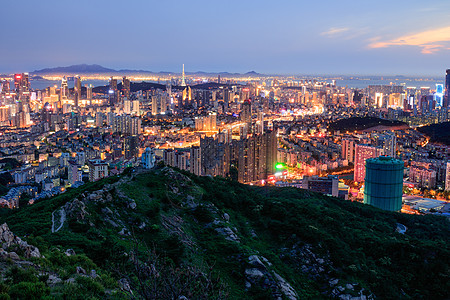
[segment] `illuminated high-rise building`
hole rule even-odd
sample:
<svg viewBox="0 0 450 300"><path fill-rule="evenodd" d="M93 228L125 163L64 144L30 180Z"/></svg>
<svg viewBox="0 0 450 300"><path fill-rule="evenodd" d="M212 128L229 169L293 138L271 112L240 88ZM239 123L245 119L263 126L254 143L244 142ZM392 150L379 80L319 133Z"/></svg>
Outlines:
<svg viewBox="0 0 450 300"><path fill-rule="evenodd" d="M248 98L247 100L245 100L241 106L241 113L240 118L241 116L241 122L245 123L249 128L250 128L252 121L251 102Z"/></svg>
<svg viewBox="0 0 450 300"><path fill-rule="evenodd" d="M146 169L150 169L154 167L155 159L155 155L153 151L150 147L147 147L142 155L141 160L141 166Z"/></svg>
<svg viewBox="0 0 450 300"><path fill-rule="evenodd" d="M86 90L87 98L86 96L87 100L89 100L91 103L92 97L93 88L92 84L88 84L90 85L86 86Z"/></svg>
<svg viewBox="0 0 450 300"><path fill-rule="evenodd" d="M20 74L15 74L14 78L14 82L16 95L16 99L20 101L25 101L23 102L28 103L29 99L29 91L30 87L29 78L29 74L27 73L24 73Z"/></svg>
<svg viewBox="0 0 450 300"><path fill-rule="evenodd" d="M446 191L450 191L450 162L447 162L446 166L446 170L445 185L445 189Z"/></svg>
<svg viewBox="0 0 450 300"><path fill-rule="evenodd" d="M109 121L107 122L111 124L112 132L115 133L120 133L125 136L138 135L141 133L141 119L138 117L133 116L129 115L122 115L120 116L111 116L111 120L107 120Z"/></svg>
<svg viewBox="0 0 450 300"><path fill-rule="evenodd" d="M348 160L349 163L353 163L354 162L355 150L355 143L354 139L350 138L344 138L342 139L341 158L347 160Z"/></svg>
<svg viewBox="0 0 450 300"><path fill-rule="evenodd" d="M445 87L444 104L443 106L446 107L450 106L449 103L450 105L450 69L448 69L446 70Z"/></svg>
<svg viewBox="0 0 450 300"><path fill-rule="evenodd" d="M61 99L66 99L68 98L69 90L67 80L65 76L64 76L61 81L61 87L60 91Z"/></svg>
<svg viewBox="0 0 450 300"><path fill-rule="evenodd" d="M10 91L10 82L8 80L4 80L3 82L2 80L1 91L1 92L5 93L9 93Z"/></svg>
<svg viewBox="0 0 450 300"><path fill-rule="evenodd" d="M124 76L122 82L122 91L124 96L128 99L130 98L131 86L130 79L126 78L126 76Z"/></svg>
<svg viewBox="0 0 450 300"><path fill-rule="evenodd" d="M167 110L167 98L168 98L166 93L161 93L152 96L152 115L165 114Z"/></svg>
<svg viewBox="0 0 450 300"><path fill-rule="evenodd" d="M124 100L123 105L123 112L126 114L131 114L132 101L128 100Z"/></svg>
<svg viewBox="0 0 450 300"><path fill-rule="evenodd" d="M436 91L434 94L434 100L437 108L438 107L442 107L444 104L444 89L443 84L436 84Z"/></svg>
<svg viewBox="0 0 450 300"><path fill-rule="evenodd" d="M74 81L75 79L74 86L74 97L75 95L74 101L75 99L74 103L75 109L77 109L79 105L79 101L81 100L81 77L79 76L75 76Z"/></svg>
<svg viewBox="0 0 450 300"><path fill-rule="evenodd" d="M230 93L229 88L228 90L227 88L223 90L223 95L224 109L227 110L229 106L231 95L230 97Z"/></svg>
<svg viewBox="0 0 450 300"><path fill-rule="evenodd" d="M5 106L0 106L0 126L9 125L9 106Z"/></svg>
<svg viewBox="0 0 450 300"><path fill-rule="evenodd" d="M202 162L201 147L197 146L194 146L190 148L190 172L194 174L199 176L202 175Z"/></svg>
<svg viewBox="0 0 450 300"><path fill-rule="evenodd" d="M138 136L132 135L134 136L127 136L124 141L124 155L126 159L130 159L135 158L138 156L139 150L139 141Z"/></svg>
<svg viewBox="0 0 450 300"><path fill-rule="evenodd" d="M365 161L369 158L375 158L380 156L383 155L383 149L376 147L368 145L361 144L357 144L355 148L355 152L354 175L354 181L359 182L360 182L364 181L365 175Z"/></svg>
<svg viewBox="0 0 450 300"><path fill-rule="evenodd" d="M259 109L257 114L258 128L257 133L259 134L263 134L264 132L265 127L264 126L264 114L263 110Z"/></svg>
<svg viewBox="0 0 450 300"><path fill-rule="evenodd" d="M182 87L186 86L185 77L184 65L183 63L182 75L182 79L181 86L184 86Z"/></svg>
<svg viewBox="0 0 450 300"><path fill-rule="evenodd" d="M238 160L238 181L243 183L266 179L270 175L274 173L275 167L277 160L277 141L276 130L262 134L254 135L248 138L245 138L239 141Z"/></svg>
<svg viewBox="0 0 450 300"><path fill-rule="evenodd" d="M183 106L186 106L190 104L192 100L192 91L190 87L186 87L183 91L182 94L182 98Z"/></svg>
<svg viewBox="0 0 450 300"><path fill-rule="evenodd" d="M117 79L114 79L112 76L110 79L109 86L110 90L117 90Z"/></svg>

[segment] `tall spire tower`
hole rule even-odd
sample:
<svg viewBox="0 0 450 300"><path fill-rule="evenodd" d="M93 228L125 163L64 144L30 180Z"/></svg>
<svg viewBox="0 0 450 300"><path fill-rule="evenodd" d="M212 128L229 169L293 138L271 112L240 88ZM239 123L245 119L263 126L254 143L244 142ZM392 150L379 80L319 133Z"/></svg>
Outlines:
<svg viewBox="0 0 450 300"><path fill-rule="evenodd" d="M183 63L182 76L182 81L181 86L186 86L185 77L184 65Z"/></svg>

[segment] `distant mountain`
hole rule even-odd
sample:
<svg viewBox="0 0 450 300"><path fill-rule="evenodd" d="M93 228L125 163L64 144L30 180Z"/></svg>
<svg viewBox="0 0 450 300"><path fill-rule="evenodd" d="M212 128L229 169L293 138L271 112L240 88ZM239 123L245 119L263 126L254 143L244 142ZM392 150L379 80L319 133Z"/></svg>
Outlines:
<svg viewBox="0 0 450 300"><path fill-rule="evenodd" d="M154 72L146 70L140 70L124 69L118 70L107 68L97 64L87 65L89 64L80 64L64 67L46 68L38 70L31 72L32 75L64 74L68 75L87 74L116 74L120 75L125 74L179 74L182 72L170 72L166 71ZM187 75L236 75L257 76L262 75L254 71L248 72L244 74L239 73L219 72L218 73L214 72L196 71L198 72L186 72Z"/></svg>
<svg viewBox="0 0 450 300"><path fill-rule="evenodd" d="M254 71L251 71L246 73L243 75L258 76L263 74L260 74Z"/></svg>
<svg viewBox="0 0 450 300"><path fill-rule="evenodd" d="M91 65L85 64L80 64L78 65L73 65L65 67L47 68L30 72L34 75L55 74L82 74L111 73L116 73L117 71L113 69L106 68L102 66L95 64Z"/></svg>

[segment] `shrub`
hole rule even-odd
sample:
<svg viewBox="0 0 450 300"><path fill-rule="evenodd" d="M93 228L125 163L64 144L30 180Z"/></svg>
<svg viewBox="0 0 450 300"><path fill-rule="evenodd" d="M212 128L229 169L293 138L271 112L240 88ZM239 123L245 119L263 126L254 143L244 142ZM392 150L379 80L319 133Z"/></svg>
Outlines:
<svg viewBox="0 0 450 300"><path fill-rule="evenodd" d="M44 299L50 295L50 288L46 287L44 283L40 282L20 282L20 283L13 285L10 290L10 296L14 299L22 299L26 300L33 299Z"/></svg>

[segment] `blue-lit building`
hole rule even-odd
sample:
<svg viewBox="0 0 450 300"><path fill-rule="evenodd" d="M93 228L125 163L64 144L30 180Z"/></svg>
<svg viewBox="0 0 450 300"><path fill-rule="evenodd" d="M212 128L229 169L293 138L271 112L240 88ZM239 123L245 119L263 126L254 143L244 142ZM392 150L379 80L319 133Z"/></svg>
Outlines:
<svg viewBox="0 0 450 300"><path fill-rule="evenodd" d="M395 159L389 156L382 156L375 158L370 158L366 160L365 167L366 171L365 176L364 199L364 204L369 204L384 210L395 211L400 211L402 206L403 173L404 167L403 161Z"/></svg>

